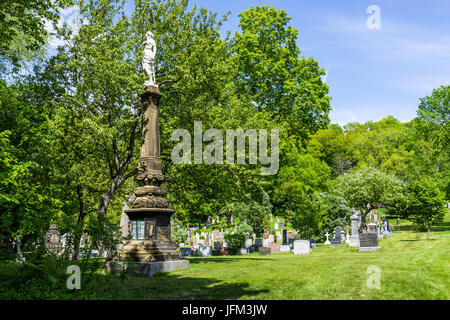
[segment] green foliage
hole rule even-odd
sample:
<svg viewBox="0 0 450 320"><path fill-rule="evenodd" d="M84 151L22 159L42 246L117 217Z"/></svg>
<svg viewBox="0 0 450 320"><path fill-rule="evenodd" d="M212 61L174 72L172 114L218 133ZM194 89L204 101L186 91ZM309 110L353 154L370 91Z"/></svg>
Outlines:
<svg viewBox="0 0 450 320"><path fill-rule="evenodd" d="M308 134L313 133L327 124L330 107L328 93L328 86L322 82L320 77L324 72L313 58L299 58L300 50L297 45L297 39L298 31L289 25L290 18L285 11L265 5L253 7L239 14L240 20L239 26L242 31L234 35L232 50L235 54L236 63L240 71L236 82L241 98L250 99L257 111L266 110L276 121L289 123L288 134L305 141Z"/></svg>
<svg viewBox="0 0 450 320"><path fill-rule="evenodd" d="M244 223L240 223L236 228L235 234L236 233L242 234L244 235L248 235L250 238L253 233L253 228L251 225Z"/></svg>
<svg viewBox="0 0 450 320"><path fill-rule="evenodd" d="M174 216L172 216L171 221L171 240L174 244L178 245L180 243L185 243L188 235L188 233L186 229L183 225L181 221L179 220Z"/></svg>
<svg viewBox="0 0 450 320"><path fill-rule="evenodd" d="M326 212L324 223L322 227L322 234L325 234L327 232L332 233L336 226L340 226L342 230L350 224L350 216L352 215L352 211L343 197L330 194L326 193L321 195L324 201L324 208Z"/></svg>
<svg viewBox="0 0 450 320"><path fill-rule="evenodd" d="M433 182L431 178L426 177L412 184L409 189L410 193L408 206L410 211L410 219L420 228L424 228L428 230L427 240L428 239L432 224L442 220L446 212L444 194L440 191L435 182Z"/></svg>
<svg viewBox="0 0 450 320"><path fill-rule="evenodd" d="M331 171L327 164L315 158L309 154L301 154L294 146L285 157L285 163L281 168L277 177L276 186L273 192L274 206L276 209L277 215L282 216L289 220L294 216L300 214L300 211L304 213L308 211L306 202L311 202L318 197L312 195L316 192L326 191L328 187L327 182L331 175Z"/></svg>
<svg viewBox="0 0 450 320"><path fill-rule="evenodd" d="M379 208L382 204L391 203L404 196L404 186L403 182L393 175L379 170L373 167L364 167L360 169L355 169L350 172L338 177L333 190L334 194L340 196L346 200L349 205L358 208L362 208L368 212L367 206L370 205L370 209Z"/></svg>
<svg viewBox="0 0 450 320"><path fill-rule="evenodd" d="M245 235L240 233L235 233L233 234L227 234L224 236L224 240L225 240L227 244L227 247L232 255L237 254L239 251L243 246L245 241Z"/></svg>

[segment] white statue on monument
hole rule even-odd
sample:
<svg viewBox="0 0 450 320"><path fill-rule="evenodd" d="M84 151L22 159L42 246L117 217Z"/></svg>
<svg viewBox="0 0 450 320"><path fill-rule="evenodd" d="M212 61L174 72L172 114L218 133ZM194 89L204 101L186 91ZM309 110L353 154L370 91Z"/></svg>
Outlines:
<svg viewBox="0 0 450 320"><path fill-rule="evenodd" d="M149 30L146 34L146 39L143 44L144 47L143 54L142 66L145 74L148 78L144 83L145 87L146 86L152 85L157 87L156 83L154 62L156 54L156 43L153 37L154 37L153 33Z"/></svg>

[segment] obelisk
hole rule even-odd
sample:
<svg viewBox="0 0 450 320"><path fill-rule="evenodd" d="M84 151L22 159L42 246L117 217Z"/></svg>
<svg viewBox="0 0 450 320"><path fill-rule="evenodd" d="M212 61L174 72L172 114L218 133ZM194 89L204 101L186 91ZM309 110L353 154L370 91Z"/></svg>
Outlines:
<svg viewBox="0 0 450 320"><path fill-rule="evenodd" d="M144 43L143 69L147 77L144 86L144 92L141 97L142 115L142 125L139 166L135 179L139 186L135 190L136 199L130 204L130 208L123 211L128 215L129 224L128 235L132 238L124 243L119 256L123 259L132 260L137 267L135 275L150 276L159 271L167 271L180 268L185 268L189 267L189 262L180 256L176 246L170 241L170 219L175 210L169 208L169 204L164 198L165 192L161 185L165 178L161 171L158 106L161 95L158 87L155 83L154 61L156 50L156 43L150 30L146 35L147 39Z"/></svg>

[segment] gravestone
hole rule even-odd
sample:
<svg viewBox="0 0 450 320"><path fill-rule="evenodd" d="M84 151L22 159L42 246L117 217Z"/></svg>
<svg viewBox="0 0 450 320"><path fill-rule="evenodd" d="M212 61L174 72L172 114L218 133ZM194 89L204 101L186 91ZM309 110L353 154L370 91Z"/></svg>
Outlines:
<svg viewBox="0 0 450 320"><path fill-rule="evenodd" d="M258 251L260 253L258 254L264 255L271 254L271 249L267 247L260 247Z"/></svg>
<svg viewBox="0 0 450 320"><path fill-rule="evenodd" d="M288 245L287 230L285 229L283 229L282 233L283 237L283 241L282 244L284 245Z"/></svg>
<svg viewBox="0 0 450 320"><path fill-rule="evenodd" d="M274 235L270 234L268 238L270 241L270 243L274 243L275 242L275 238Z"/></svg>
<svg viewBox="0 0 450 320"><path fill-rule="evenodd" d="M376 233L376 225L377 224L371 223L369 225L369 232L372 233Z"/></svg>
<svg viewBox="0 0 450 320"><path fill-rule="evenodd" d="M335 247L340 246L342 245L341 230L339 226L335 227L334 236L332 240L331 241L331 247Z"/></svg>
<svg viewBox="0 0 450 320"><path fill-rule="evenodd" d="M379 225L377 225L377 237L379 240L384 238L384 236L381 230L381 226Z"/></svg>
<svg viewBox="0 0 450 320"><path fill-rule="evenodd" d="M328 232L325 234L326 238L326 242L325 240L324 245L328 245L332 243L329 241L329 233Z"/></svg>
<svg viewBox="0 0 450 320"><path fill-rule="evenodd" d="M400 218L397 218L397 225L400 225Z"/></svg>
<svg viewBox="0 0 450 320"><path fill-rule="evenodd" d="M278 223L275 223L275 227L274 225L275 230L278 230L279 226Z"/></svg>
<svg viewBox="0 0 450 320"><path fill-rule="evenodd" d="M253 240L251 239L247 239L246 242L246 247L248 247L252 246L253 242Z"/></svg>
<svg viewBox="0 0 450 320"><path fill-rule="evenodd" d="M46 234L45 243L48 250L52 252L58 252L62 250L62 245L60 241L61 238L60 233L57 228L55 224L51 224L49 228L49 230Z"/></svg>
<svg viewBox="0 0 450 320"><path fill-rule="evenodd" d="M182 248L183 248L185 244L183 243L179 243L179 247Z"/></svg>
<svg viewBox="0 0 450 320"><path fill-rule="evenodd" d="M192 256L193 254L193 249L191 248L186 247L182 247L181 249L180 247L180 255L184 257L187 256Z"/></svg>
<svg viewBox="0 0 450 320"><path fill-rule="evenodd" d="M282 252L280 250L280 244L276 243L271 243L269 246L269 247L271 250L272 255L274 253L278 253Z"/></svg>
<svg viewBox="0 0 450 320"><path fill-rule="evenodd" d="M218 249L220 250L223 246L222 242L218 241L214 241L214 249Z"/></svg>
<svg viewBox="0 0 450 320"><path fill-rule="evenodd" d="M361 234L360 235L360 247L357 251L376 251L380 249L378 245L378 240L377 233L363 233Z"/></svg>
<svg viewBox="0 0 450 320"><path fill-rule="evenodd" d="M256 250L254 245L250 245L252 246L248 247L248 251L249 253L253 253L254 252L258 250Z"/></svg>
<svg viewBox="0 0 450 320"><path fill-rule="evenodd" d="M308 240L310 241L310 248L316 248L316 241L317 240L313 239Z"/></svg>
<svg viewBox="0 0 450 320"><path fill-rule="evenodd" d="M263 247L269 247L270 243L271 243L270 239L264 239L263 242Z"/></svg>
<svg viewBox="0 0 450 320"><path fill-rule="evenodd" d="M259 247L263 247L263 240L261 239L257 239L259 238L255 239L254 244L254 246Z"/></svg>
<svg viewBox="0 0 450 320"><path fill-rule="evenodd" d="M349 242L349 247L359 247L360 244L359 243L358 220L358 216L354 214L350 217L351 223L351 234Z"/></svg>
<svg viewBox="0 0 450 320"><path fill-rule="evenodd" d="M201 246L199 249L200 258L201 257L207 257L212 256L212 247L210 246Z"/></svg>
<svg viewBox="0 0 450 320"><path fill-rule="evenodd" d="M295 240L294 238L288 238L288 244L290 247L290 249L293 249L293 245Z"/></svg>
<svg viewBox="0 0 450 320"><path fill-rule="evenodd" d="M295 255L304 254L308 254L311 252L310 241L308 240L295 240L293 244L293 252Z"/></svg>
<svg viewBox="0 0 450 320"><path fill-rule="evenodd" d="M248 249L246 248L240 248L240 254L243 255L248 254Z"/></svg>

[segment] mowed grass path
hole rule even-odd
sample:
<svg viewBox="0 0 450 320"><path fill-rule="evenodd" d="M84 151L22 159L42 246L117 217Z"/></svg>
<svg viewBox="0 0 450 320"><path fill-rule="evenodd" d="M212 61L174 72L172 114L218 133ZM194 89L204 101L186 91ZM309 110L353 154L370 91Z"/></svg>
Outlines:
<svg viewBox="0 0 450 320"><path fill-rule="evenodd" d="M432 228L431 238L426 241L426 233L414 231L412 225L402 222L402 226L393 226L394 230L393 235L380 241L381 250L376 252L358 252L356 248L350 248L344 243L342 247L334 248L319 246L308 255L294 255L290 253L275 254L262 256L257 253L241 256L198 258L189 258L191 268L158 274L152 278L131 278L122 283L126 295L138 299L272 299L279 300L292 299L296 300L311 299L450 299L450 223L447 215L447 220ZM370 289L366 286L369 275L366 270L370 266L378 266L381 270L381 289Z"/></svg>

